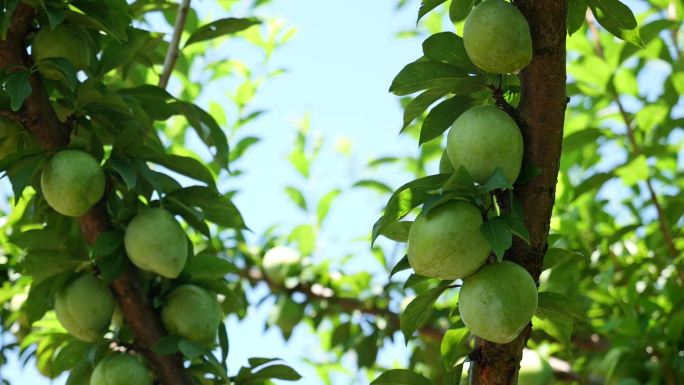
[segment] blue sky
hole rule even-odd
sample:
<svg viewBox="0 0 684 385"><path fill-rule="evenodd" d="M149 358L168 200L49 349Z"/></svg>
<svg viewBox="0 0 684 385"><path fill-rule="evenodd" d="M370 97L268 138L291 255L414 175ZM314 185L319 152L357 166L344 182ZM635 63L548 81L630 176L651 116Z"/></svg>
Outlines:
<svg viewBox="0 0 684 385"><path fill-rule="evenodd" d="M418 152L417 144L412 139L397 136L402 117L397 98L386 92L393 77L404 65L421 55L420 41L413 39L396 39L394 33L414 27L417 6L409 6L397 13L394 1L274 0L272 4L262 9L259 14L280 17L287 25L299 28L297 37L275 54L268 68L286 68L288 73L266 82L254 101L255 108L266 108L268 113L246 129L245 134L260 136L263 140L236 165L247 171L243 177L226 180L224 186L242 191L235 200L251 228L258 235L271 225L280 223L284 232L292 225L302 223L307 217L292 204L282 190L285 185L297 186L316 199L332 188L349 186L364 176L364 166L369 159L383 155ZM251 356L282 357L306 377L301 383L311 384L318 382L313 369L301 361L302 357L315 359L323 357L318 340L306 327L299 327L287 345L275 328L264 334L262 328L269 309L265 306L259 310L251 309L249 319L240 323L230 316L227 321L232 348L229 363L232 373ZM332 209L320 243L319 254L337 258L351 254L360 258L369 257L369 244L363 240L353 242L349 240L367 236L386 198L369 191L348 191L340 197ZM309 182L300 178L286 160L295 136L296 124L306 113L310 114L312 131L326 140ZM21 385L64 384L66 376L50 381L36 372L30 363L23 371L14 360L2 368L2 377ZM334 143L341 138L352 139L354 156L348 158L334 151ZM398 346L383 355L382 362L388 364L402 359L405 347ZM207 3L196 2L200 14L213 18L244 15L219 14L217 9L205 9ZM207 99L230 104L224 88L210 91ZM227 53L228 57L242 58L250 55L249 47L237 44L236 51ZM408 179L399 174L387 176L386 182L394 186ZM353 359L346 359L343 364L353 371ZM357 268L366 268L359 262Z"/></svg>

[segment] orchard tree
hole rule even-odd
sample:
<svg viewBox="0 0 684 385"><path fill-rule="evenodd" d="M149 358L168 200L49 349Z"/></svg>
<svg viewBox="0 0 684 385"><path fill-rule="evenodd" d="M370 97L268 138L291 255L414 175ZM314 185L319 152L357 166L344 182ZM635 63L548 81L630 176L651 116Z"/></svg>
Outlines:
<svg viewBox="0 0 684 385"><path fill-rule="evenodd" d="M241 287L225 277L236 270L234 260L225 259L226 248L234 249L242 242L245 223L228 191L219 191L216 179L239 172L229 168L256 140L247 136L229 150L228 137L260 113L246 109L261 80L255 78L243 62L204 54L237 34L260 48L266 58L292 35L279 24L252 18L227 17L202 24L188 0L178 3L160 1L4 1L1 27L0 64L2 71L2 171L10 180L14 197L5 227L3 283L13 298L3 309L3 327L13 331L18 343L2 349L4 354L17 347L26 358L35 357L38 371L51 378L69 370L68 384L162 384L259 383L271 378L295 380L301 377L292 369L274 359L256 358L229 375L226 363L229 343L223 320L228 313L244 313ZM209 106L214 116L191 101L202 97L195 67L215 82L242 77L234 94L236 120L228 121L218 102ZM168 37L148 28L153 14L164 16L172 26ZM197 154L184 144L195 138L203 145ZM227 13L235 3L210 5Z"/></svg>
<svg viewBox="0 0 684 385"><path fill-rule="evenodd" d="M520 1L423 0L418 11L419 27L402 35L425 36L422 57L402 69L390 87L405 108L402 131L421 145L414 154L388 154L367 164L364 179L313 195L307 187L320 168L325 139L315 137L306 118L299 124L288 160L300 179L282 190L309 219L290 228L274 227L252 237L245 235L245 222L221 183L244 172L238 159L260 139L243 131L263 113L249 104L262 83L280 71L255 74L256 65L221 56L222 44L238 37L259 48L266 59L294 33L275 21L231 17L202 21L189 1L8 1L4 3L0 56L2 83L0 165L12 187L13 197L3 229L2 322L18 343L3 348L3 353L35 358L38 369L49 378L69 371L68 384L253 384L300 379L295 371L275 359L251 358L246 368L227 368L229 334L221 324L226 314L245 320L248 306L273 306L266 327L279 329L286 340L299 328L318 335L326 356L318 359L302 353L325 384L342 381L382 384L681 384L684 380L684 277L681 273L684 217L681 114L677 107L681 91L682 3L670 0L632 1L626 5L616 0ZM353 256L331 254L320 246L328 229L326 217L349 186L369 194L369 202L390 196L373 230L371 255L363 255L364 270L349 272L346 265ZM238 78L229 112L215 101L202 108L203 88ZM389 346L408 356L405 368L380 363ZM156 31L159 14L170 26L167 36ZM396 175L411 175L413 180L393 190ZM237 2L221 2L229 15ZM248 294L268 292L256 302ZM269 1L254 1L250 11Z"/></svg>
<svg viewBox="0 0 684 385"><path fill-rule="evenodd" d="M417 329L425 342L431 340L431 311L451 307L449 314L438 316L449 327L441 336L442 370L427 362L411 362L414 370L392 369L375 378L373 384L404 384L459 383L465 361L469 365L469 384L551 383L548 366L525 361L517 379L524 346L549 346L554 359L557 379L576 383L680 383L684 377L682 334L677 308L682 308L681 239L682 212L677 194L681 187L681 162L662 163L681 148L681 125L672 108L680 101L676 91L682 5L678 2L640 2L635 5L645 9L640 29L630 8L618 1L436 1L421 1L418 19L432 13L431 34L423 43L424 56L403 68L389 90L400 96L421 93L406 101L403 130L413 131L423 149L417 162L406 160L413 169L423 170L426 159L440 158L439 174L420 177L395 191L373 230L373 240L380 236L408 243L407 254L391 271L414 269L403 287L416 287L416 282L432 281L401 312L401 329L408 340ZM636 76L654 76L647 69L654 59L670 63L673 75L649 99ZM605 186L626 195L615 210L608 201L590 195ZM440 16L446 11L460 35L440 30ZM626 225L613 217L629 212L635 223ZM458 300L435 305L440 297L458 293ZM572 35L570 60L566 59L566 35ZM414 222L400 220L423 206ZM614 155L624 160L606 168L607 159ZM539 380L528 377L531 366L536 366ZM447 129L446 148L439 146ZM627 188L607 185L618 180ZM566 68L570 68L570 84L566 84ZM650 290L652 298L637 298ZM647 329L647 338L637 330Z"/></svg>

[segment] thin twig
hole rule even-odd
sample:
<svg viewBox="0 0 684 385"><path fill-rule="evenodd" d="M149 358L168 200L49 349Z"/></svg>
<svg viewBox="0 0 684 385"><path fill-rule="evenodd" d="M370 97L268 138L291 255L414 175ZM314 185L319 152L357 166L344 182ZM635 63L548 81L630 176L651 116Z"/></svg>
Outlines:
<svg viewBox="0 0 684 385"><path fill-rule="evenodd" d="M190 0L183 0L178 11L174 27L172 38L169 44L169 48L165 58L162 72L159 81L159 87L166 88L178 57L179 55L179 46L180 40L185 24L190 5Z"/></svg>
<svg viewBox="0 0 684 385"><path fill-rule="evenodd" d="M645 181L649 194L649 198L656 210L660 229L663 235L669 254L674 258L678 257L679 253L674 243L672 234L663 209L655 191L651 177L647 176ZM617 93L613 91L612 96L613 100L617 106L623 121L626 127L626 132L628 140L630 144L632 155L636 156L642 153L642 150L637 142L633 125L633 120L624 107ZM587 14L587 22L592 33L596 53L599 57L604 58L603 48L600 41L598 29L595 24L593 19Z"/></svg>

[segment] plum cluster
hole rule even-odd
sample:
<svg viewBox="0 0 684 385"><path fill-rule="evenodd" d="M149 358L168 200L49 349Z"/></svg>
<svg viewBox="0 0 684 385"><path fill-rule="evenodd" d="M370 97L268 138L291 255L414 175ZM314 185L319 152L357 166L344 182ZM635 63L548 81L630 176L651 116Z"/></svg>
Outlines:
<svg viewBox="0 0 684 385"><path fill-rule="evenodd" d="M462 319L473 335L495 343L507 343L513 341L530 321L537 307L537 288L534 280L525 269L513 262L487 263L492 249L480 230L487 216L480 207L465 199L454 198L420 213L410 228L408 239L408 261L417 274L447 280L463 279L458 307ZM483 105L468 109L454 122L447 135L447 146L440 162L440 173L455 173L465 169L475 184L485 184L497 170L513 185L520 173L524 151L523 138L519 127L511 116L495 105ZM525 18L515 6L503 0L485 0L473 9L466 20L463 32L463 41L468 57L481 70L496 74L515 73L529 64L532 58L532 44L529 26ZM486 193L483 201L488 202L486 211L492 206L490 193Z"/></svg>
<svg viewBox="0 0 684 385"><path fill-rule="evenodd" d="M127 225L124 237L124 247L130 261L140 269L173 280L179 276L187 262L189 250L189 242L183 229L170 212L162 208L143 207ZM46 202L57 212L66 216L75 217L85 215L105 194L105 175L98 161L87 152L69 149L58 152L46 162L41 175L41 190ZM92 342L102 337L108 330L115 310L115 301L111 291L94 273L86 272L67 284L56 294L55 311L60 324L73 336L83 341ZM215 342L218 327L223 317L216 295L196 285L184 284L173 289L164 297L161 312L162 322L168 332L198 344L209 346ZM117 378L137 378L136 384L152 384L152 378L138 357L128 354L117 353L106 357L97 365L91 379L91 385L119 385Z"/></svg>

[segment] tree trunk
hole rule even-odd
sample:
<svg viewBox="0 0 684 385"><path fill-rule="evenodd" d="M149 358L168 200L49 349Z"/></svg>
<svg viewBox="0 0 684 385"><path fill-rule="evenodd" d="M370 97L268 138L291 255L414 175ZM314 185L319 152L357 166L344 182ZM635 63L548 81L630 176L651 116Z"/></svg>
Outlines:
<svg viewBox="0 0 684 385"><path fill-rule="evenodd" d="M526 184L515 188L514 194L521 203L525 214L525 222L530 234L530 246L516 238L505 258L523 266L537 281L541 272L555 195L555 188L559 169L565 111L567 102L566 87L566 24L567 0L516 0L516 4L527 19L531 29L534 51L533 61L521 73L522 95L518 113L525 144L524 164L541 167L541 174ZM531 333L531 324L517 338L509 344L496 344L477 338L471 380L472 385L517 385L517 372L523 349Z"/></svg>

